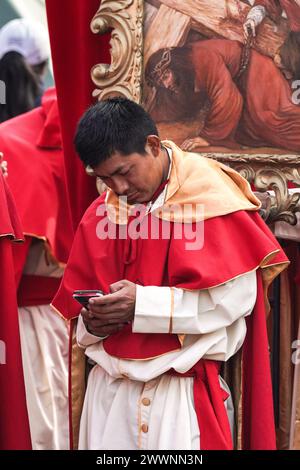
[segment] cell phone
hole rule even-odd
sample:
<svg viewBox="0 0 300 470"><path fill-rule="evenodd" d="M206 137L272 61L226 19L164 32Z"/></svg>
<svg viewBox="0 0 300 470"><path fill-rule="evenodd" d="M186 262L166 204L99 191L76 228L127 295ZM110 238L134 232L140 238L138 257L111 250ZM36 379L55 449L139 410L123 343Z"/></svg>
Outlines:
<svg viewBox="0 0 300 470"><path fill-rule="evenodd" d="M89 299L91 298L105 295L103 291L99 290L77 290L73 292L73 298L79 302L83 307L88 308Z"/></svg>

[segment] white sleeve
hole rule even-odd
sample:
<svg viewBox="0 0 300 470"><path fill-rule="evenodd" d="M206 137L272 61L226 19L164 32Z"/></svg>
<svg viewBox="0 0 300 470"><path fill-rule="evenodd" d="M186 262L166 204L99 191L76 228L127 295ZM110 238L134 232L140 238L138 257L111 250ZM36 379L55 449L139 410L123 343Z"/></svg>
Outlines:
<svg viewBox="0 0 300 470"><path fill-rule="evenodd" d="M256 286L256 272L252 271L217 287L199 291L191 291L175 288L150 286L145 287L137 286L135 314L133 325L133 332L148 333L202 334L210 333L233 324L236 320L250 314L255 304L257 291Z"/></svg>
<svg viewBox="0 0 300 470"><path fill-rule="evenodd" d="M247 20L251 19L252 20L254 21L256 27L263 21L266 16L266 10L264 6L260 6L260 5L252 8L249 12L247 16Z"/></svg>
<svg viewBox="0 0 300 470"><path fill-rule="evenodd" d="M76 332L76 338L78 346L84 349L91 345L101 341L105 338L108 336L104 336L102 337L96 336L88 332L86 328L81 315L79 315Z"/></svg>

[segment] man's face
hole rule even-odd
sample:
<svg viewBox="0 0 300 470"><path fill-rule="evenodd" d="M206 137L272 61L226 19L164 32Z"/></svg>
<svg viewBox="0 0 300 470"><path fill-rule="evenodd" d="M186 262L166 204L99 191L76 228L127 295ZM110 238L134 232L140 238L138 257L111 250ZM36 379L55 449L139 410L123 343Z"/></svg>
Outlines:
<svg viewBox="0 0 300 470"><path fill-rule="evenodd" d="M119 152L115 152L112 156L105 161L94 168L94 173L103 180L106 185L119 196L126 196L129 204L143 203L149 201L161 183L163 178L163 164L160 156L161 152L159 139L155 136L148 136L145 154L134 153L125 156Z"/></svg>
<svg viewBox="0 0 300 470"><path fill-rule="evenodd" d="M162 74L159 80L159 85L164 87L177 94L179 93L179 84L172 70L168 68Z"/></svg>
<svg viewBox="0 0 300 470"><path fill-rule="evenodd" d="M192 104L190 105L194 105L194 98L195 94L194 87L194 77L191 75L187 75L186 71L182 70L176 70L176 72L169 68L163 72L163 73L158 81L158 86L168 89L172 93L179 99L186 100Z"/></svg>

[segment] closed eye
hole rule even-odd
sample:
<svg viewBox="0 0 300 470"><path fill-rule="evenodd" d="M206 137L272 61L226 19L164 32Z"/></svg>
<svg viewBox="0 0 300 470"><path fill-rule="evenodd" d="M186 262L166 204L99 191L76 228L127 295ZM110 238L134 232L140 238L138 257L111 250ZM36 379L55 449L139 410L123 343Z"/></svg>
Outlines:
<svg viewBox="0 0 300 470"><path fill-rule="evenodd" d="M110 178L115 175L126 176L131 170L131 166L129 169L124 172L123 173L119 172L118 171L109 176L96 175L98 176L96 177L98 177L102 180L106 180Z"/></svg>

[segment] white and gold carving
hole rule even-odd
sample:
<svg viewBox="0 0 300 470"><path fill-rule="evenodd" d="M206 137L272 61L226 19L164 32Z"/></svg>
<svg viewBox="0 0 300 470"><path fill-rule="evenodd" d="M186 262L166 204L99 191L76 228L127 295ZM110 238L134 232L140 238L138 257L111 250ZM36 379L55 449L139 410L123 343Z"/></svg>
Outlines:
<svg viewBox="0 0 300 470"><path fill-rule="evenodd" d="M261 214L265 221L271 224L277 221L284 221L292 225L297 223L296 213L300 211L300 190L290 194L288 190L288 183L293 183L297 186L300 186L300 155L279 155L257 154L251 155L207 153L202 155L209 158L213 158L225 164L230 166L240 173L249 183L253 183L258 193L255 194L260 198L262 203Z"/></svg>
<svg viewBox="0 0 300 470"><path fill-rule="evenodd" d="M122 0L116 1L106 0L102 0L101 4L91 23L91 28L94 33L99 34L103 34L111 30L110 50L111 54L111 64L98 64L93 67L91 73L92 79L97 87L93 94L98 100L118 95L132 99L137 102L141 102L141 95L143 44L143 10L144 4L143 0Z"/></svg>

